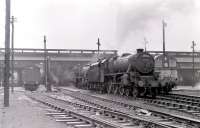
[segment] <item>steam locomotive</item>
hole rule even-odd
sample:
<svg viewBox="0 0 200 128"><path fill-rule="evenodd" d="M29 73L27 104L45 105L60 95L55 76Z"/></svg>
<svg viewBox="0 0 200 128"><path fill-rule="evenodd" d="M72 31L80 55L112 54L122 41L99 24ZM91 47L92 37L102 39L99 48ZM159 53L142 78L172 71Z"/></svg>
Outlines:
<svg viewBox="0 0 200 128"><path fill-rule="evenodd" d="M104 93L110 93L128 96L139 97L144 97L148 96L152 97L156 97L159 93L164 92L169 92L174 86L175 85L170 85L165 82L159 81L159 75L158 73L154 71L154 66L155 64L153 56L148 53L143 51L143 49L137 49L137 53L135 54L124 54L121 56L116 56L108 59L100 60L98 62L90 64L80 68L79 69L75 74L76 78L76 85L77 87L91 90L98 91Z"/></svg>

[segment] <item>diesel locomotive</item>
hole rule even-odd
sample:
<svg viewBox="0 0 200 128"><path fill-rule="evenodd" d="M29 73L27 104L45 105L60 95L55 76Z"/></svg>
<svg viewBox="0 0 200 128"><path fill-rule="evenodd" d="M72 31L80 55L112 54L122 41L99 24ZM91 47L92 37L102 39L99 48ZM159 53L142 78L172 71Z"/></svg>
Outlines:
<svg viewBox="0 0 200 128"><path fill-rule="evenodd" d="M152 97L156 97L156 95L162 92L166 92L166 87L169 91L169 88L173 88L174 85L164 84L162 83L164 82L159 81L159 75L158 73L154 71L155 61L154 62L154 57L148 53L143 51L143 49L137 49L137 53L135 54L124 54L121 56L116 56L108 59L100 60L97 62L83 67L76 71L75 75L76 75L76 87L92 90L98 91L104 93L110 93L128 96L139 97L144 97L148 96Z"/></svg>

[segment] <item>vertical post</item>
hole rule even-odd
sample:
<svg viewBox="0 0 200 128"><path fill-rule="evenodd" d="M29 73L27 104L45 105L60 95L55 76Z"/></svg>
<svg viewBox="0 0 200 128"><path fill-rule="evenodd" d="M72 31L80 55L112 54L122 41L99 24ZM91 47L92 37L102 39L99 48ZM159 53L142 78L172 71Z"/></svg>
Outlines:
<svg viewBox="0 0 200 128"><path fill-rule="evenodd" d="M98 53L100 49L100 39L98 37L98 43L97 41L98 49Z"/></svg>
<svg viewBox="0 0 200 128"><path fill-rule="evenodd" d="M99 56L100 47L101 43L100 45L100 39L98 37L97 47L98 45L98 61L100 59Z"/></svg>
<svg viewBox="0 0 200 128"><path fill-rule="evenodd" d="M47 91L50 92L52 91L51 87L50 78L50 64L51 60L50 62L50 57L47 57L47 63L46 68L47 66L46 70L47 68Z"/></svg>
<svg viewBox="0 0 200 128"><path fill-rule="evenodd" d="M48 56L47 58L47 53L46 40L46 36L44 36L44 72L45 84L46 90L47 92L51 92L51 86L49 82L49 75L48 77L49 73L49 61L50 61Z"/></svg>
<svg viewBox="0 0 200 128"><path fill-rule="evenodd" d="M195 75L194 62L194 52L195 48L194 50L196 44L194 43L196 42L192 41L192 47L191 45L192 51L192 82L194 83L192 83L194 87L195 83Z"/></svg>
<svg viewBox="0 0 200 128"><path fill-rule="evenodd" d="M12 36L11 40L12 40L11 47L12 51L11 49L11 90L13 94L14 90L14 25L15 19L13 15L11 19L12 31Z"/></svg>
<svg viewBox="0 0 200 128"><path fill-rule="evenodd" d="M167 25L164 21L163 19L162 23L162 27L163 37L163 63L162 61L163 67L165 67L166 54L165 49L165 28Z"/></svg>
<svg viewBox="0 0 200 128"><path fill-rule="evenodd" d="M165 55L165 30L166 24L163 19L162 24L162 28L163 32L162 30L163 34L163 55Z"/></svg>
<svg viewBox="0 0 200 128"><path fill-rule="evenodd" d="M98 45L98 55L99 67L101 66L99 54L100 48L101 43L100 45L100 39L98 37L97 47ZM98 68L98 79L100 83L100 79L101 77L100 74L101 76L101 72L100 69L102 68Z"/></svg>
<svg viewBox="0 0 200 128"><path fill-rule="evenodd" d="M47 55L46 50L46 36L44 36L44 83L47 90L47 56L46 53Z"/></svg>
<svg viewBox="0 0 200 128"><path fill-rule="evenodd" d="M9 83L10 67L10 61L9 63L10 59L10 0L6 0L6 10L5 25L5 58L4 65L5 63L4 67L5 65L4 70L4 107L9 107Z"/></svg>

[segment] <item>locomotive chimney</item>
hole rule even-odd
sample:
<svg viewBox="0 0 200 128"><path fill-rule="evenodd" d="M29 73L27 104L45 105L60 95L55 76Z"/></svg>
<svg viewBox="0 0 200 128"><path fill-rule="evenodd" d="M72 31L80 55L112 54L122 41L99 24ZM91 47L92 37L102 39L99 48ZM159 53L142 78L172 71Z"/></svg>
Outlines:
<svg viewBox="0 0 200 128"><path fill-rule="evenodd" d="M142 53L144 50L145 49L137 49L137 53Z"/></svg>

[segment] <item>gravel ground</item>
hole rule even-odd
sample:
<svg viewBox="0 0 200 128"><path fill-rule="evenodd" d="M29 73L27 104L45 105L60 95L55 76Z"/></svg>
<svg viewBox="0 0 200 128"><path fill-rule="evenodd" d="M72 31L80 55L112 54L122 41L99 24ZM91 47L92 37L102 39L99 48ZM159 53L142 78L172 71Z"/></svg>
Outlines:
<svg viewBox="0 0 200 128"><path fill-rule="evenodd" d="M38 103L25 96L22 90L17 88L13 94L11 92L10 97L10 106L5 108L4 106L3 108L3 93L0 93L0 128L66 128L67 126L63 123L59 123L55 121L56 120L51 117L49 117L45 115L46 111L45 110L46 107L41 104ZM22 91L16 91L17 90L21 90Z"/></svg>

